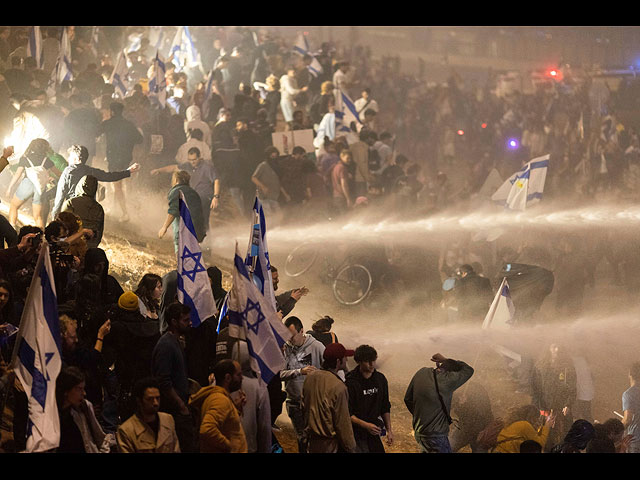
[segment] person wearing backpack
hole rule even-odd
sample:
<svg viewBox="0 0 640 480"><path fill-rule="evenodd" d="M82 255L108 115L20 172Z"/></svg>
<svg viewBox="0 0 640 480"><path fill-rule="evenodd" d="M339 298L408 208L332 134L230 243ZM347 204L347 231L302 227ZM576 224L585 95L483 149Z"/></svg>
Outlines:
<svg viewBox="0 0 640 480"><path fill-rule="evenodd" d="M32 199L32 211L35 225L44 229L43 205L49 202L49 193L54 189L48 189L48 185L52 179L57 179L62 173L53 161L48 157L51 147L47 140L38 137L30 143L23 156L17 163L17 167L7 191L7 197L11 194L15 185L20 181L10 203L9 221L14 228L17 224L18 210L28 199Z"/></svg>
<svg viewBox="0 0 640 480"><path fill-rule="evenodd" d="M441 353L435 353L430 360L436 363L436 368L424 367L417 371L410 383L405 394L404 401L413 418L412 424L415 438L423 453L453 453L448 438L449 431L452 421L450 413L453 392L468 381L474 373L474 369L463 361L446 358Z"/></svg>
<svg viewBox="0 0 640 480"><path fill-rule="evenodd" d="M524 441L533 440L540 444L544 451L551 429L554 425L556 416L555 412L547 416L542 427L537 427L541 416L538 408L534 405L524 405L513 410L512 414L506 423L506 427L499 432L493 453L520 453L520 446Z"/></svg>

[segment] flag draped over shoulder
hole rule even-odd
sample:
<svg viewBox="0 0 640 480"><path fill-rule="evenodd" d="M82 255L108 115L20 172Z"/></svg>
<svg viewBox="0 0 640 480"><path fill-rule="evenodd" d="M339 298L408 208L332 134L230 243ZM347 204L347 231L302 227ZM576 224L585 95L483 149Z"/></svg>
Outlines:
<svg viewBox="0 0 640 480"><path fill-rule="evenodd" d="M549 162L549 153L530 161L505 181L495 193L491 197L493 201L504 206L509 209L514 210L524 210L529 206L540 201L543 195L544 186Z"/></svg>
<svg viewBox="0 0 640 480"><path fill-rule="evenodd" d="M179 206L180 217L179 222L179 232L177 262L177 270L178 300L191 308L191 323L193 327L197 327L205 320L214 316L217 311L209 279L203 262L202 253L193 224L188 206L183 195L180 191Z"/></svg>
<svg viewBox="0 0 640 480"><path fill-rule="evenodd" d="M42 37L41 33L40 26L32 26L30 32L28 42L28 46L27 50L29 55L35 59L38 68L42 68Z"/></svg>
<svg viewBox="0 0 640 480"><path fill-rule="evenodd" d="M56 395L56 381L62 365L57 300L48 244L44 242L40 252L23 311L12 358L12 366L25 391L28 401L29 416L28 420L26 452L42 452L58 447L60 439L60 428Z"/></svg>
<svg viewBox="0 0 640 480"><path fill-rule="evenodd" d="M351 127L352 121L357 124L361 123L358 113L353 102L345 92L338 88L335 91L335 113L336 135L352 132Z"/></svg>
<svg viewBox="0 0 640 480"><path fill-rule="evenodd" d="M509 328L514 324L515 307L514 306L511 298L509 286L505 277L500 286L485 318L482 327L483 329L494 328L504 329Z"/></svg>
<svg viewBox="0 0 640 480"><path fill-rule="evenodd" d="M164 62L157 51L157 53L152 63L153 67L153 74L149 81L148 88L149 86L149 92L148 96L152 102L154 102L159 106L163 108L166 106L167 89L166 76L166 67Z"/></svg>
<svg viewBox="0 0 640 480"><path fill-rule="evenodd" d="M200 64L199 54L195 46L188 27L186 26L180 26L178 29L174 37L170 50L169 56L172 57L172 63L175 65L177 73L186 68L194 67Z"/></svg>
<svg viewBox="0 0 640 480"><path fill-rule="evenodd" d="M268 302L270 302L274 310L276 310L276 302L271 273L271 267L269 257L266 235L266 222L263 208L261 203L257 196L254 202L253 212L254 222L252 227L250 240L246 257L245 263L252 274L253 281Z"/></svg>
<svg viewBox="0 0 640 480"><path fill-rule="evenodd" d="M121 51L117 59L116 64L110 78L109 82L115 87L115 91L120 98L125 98L129 90L129 82L128 78L129 70L124 53Z"/></svg>
<svg viewBox="0 0 640 480"><path fill-rule="evenodd" d="M291 333L283 323L273 307L272 303L266 299L251 279L247 266L239 255L237 244L234 259L233 284L228 296L229 337L238 338L246 341L251 359L252 369L264 383L268 384L275 375L286 366L281 350L282 345L291 338Z"/></svg>

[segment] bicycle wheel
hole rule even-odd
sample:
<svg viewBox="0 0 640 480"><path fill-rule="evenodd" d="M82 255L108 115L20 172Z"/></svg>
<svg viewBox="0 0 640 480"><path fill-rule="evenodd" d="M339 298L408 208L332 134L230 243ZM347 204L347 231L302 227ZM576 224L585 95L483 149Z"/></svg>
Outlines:
<svg viewBox="0 0 640 480"><path fill-rule="evenodd" d="M286 260L284 269L286 274L291 277L297 277L308 271L314 263L318 254L318 245L311 243L305 243L295 248L288 256Z"/></svg>
<svg viewBox="0 0 640 480"><path fill-rule="evenodd" d="M357 264L348 265L339 271L334 280L333 285L333 293L338 302L344 305L354 305L358 304L364 300L370 292L372 283L372 278L368 269L362 265Z"/></svg>

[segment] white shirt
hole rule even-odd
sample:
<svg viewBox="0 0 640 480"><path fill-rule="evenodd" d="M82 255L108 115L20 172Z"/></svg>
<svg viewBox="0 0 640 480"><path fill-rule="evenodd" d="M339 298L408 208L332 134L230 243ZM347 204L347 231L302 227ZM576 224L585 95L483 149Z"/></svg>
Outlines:
<svg viewBox="0 0 640 480"><path fill-rule="evenodd" d="M379 107L376 101L372 99L366 100L362 97L355 101L354 105L359 116L362 121L364 117L364 112L369 109L373 110L378 113L379 111Z"/></svg>

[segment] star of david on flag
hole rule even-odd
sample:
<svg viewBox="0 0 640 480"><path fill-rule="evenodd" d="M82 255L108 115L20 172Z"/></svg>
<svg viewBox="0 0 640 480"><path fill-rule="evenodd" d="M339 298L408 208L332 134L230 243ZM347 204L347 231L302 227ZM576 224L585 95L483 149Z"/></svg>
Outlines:
<svg viewBox="0 0 640 480"><path fill-rule="evenodd" d="M251 279L247 266L240 256L237 244L234 259L233 284L228 296L227 309L229 317L229 337L246 340L251 361L251 367L261 381L266 384L284 367L285 363L281 348L284 343L291 338L291 333L283 323L270 302L265 298Z"/></svg>
<svg viewBox="0 0 640 480"><path fill-rule="evenodd" d="M492 200L497 203L503 205L507 208L513 210L523 210L542 199L547 170L550 156L547 155L533 159L526 164L518 171L508 178L492 196Z"/></svg>
<svg viewBox="0 0 640 480"><path fill-rule="evenodd" d="M23 387L28 400L28 412L26 452L44 452L60 446L60 425L55 393L56 389L56 381L62 365L57 300L48 243L43 242L22 314L11 363L16 375Z"/></svg>
<svg viewBox="0 0 640 480"><path fill-rule="evenodd" d="M251 228L250 239L245 262L252 274L252 278L257 287L267 300L271 303L274 310L276 310L276 306L275 295L273 287L266 235L266 221L262 204L256 195L253 208L253 213L254 223Z"/></svg>
<svg viewBox="0 0 640 480"><path fill-rule="evenodd" d="M177 263L178 300L191 308L191 323L193 327L197 327L205 320L214 316L217 311L208 275L202 260L202 252L195 231L188 206L181 191L180 193L179 204L180 216L179 221L179 229Z"/></svg>

